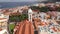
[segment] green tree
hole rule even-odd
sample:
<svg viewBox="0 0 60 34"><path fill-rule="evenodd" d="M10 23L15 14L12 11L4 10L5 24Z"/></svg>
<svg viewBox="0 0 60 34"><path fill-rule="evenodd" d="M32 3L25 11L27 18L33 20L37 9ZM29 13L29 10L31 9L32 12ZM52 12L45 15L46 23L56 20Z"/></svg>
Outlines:
<svg viewBox="0 0 60 34"><path fill-rule="evenodd" d="M48 7L44 6L46 7L40 7L39 11L40 9L40 12L48 12L49 11Z"/></svg>
<svg viewBox="0 0 60 34"><path fill-rule="evenodd" d="M13 22L15 21L16 22L21 21L28 18L28 14L24 14L20 15L16 15L12 16L14 15L10 16L9 20Z"/></svg>
<svg viewBox="0 0 60 34"><path fill-rule="evenodd" d="M38 10L41 9L37 6L31 6L30 8L33 10Z"/></svg>
<svg viewBox="0 0 60 34"><path fill-rule="evenodd" d="M60 7L58 7L57 10L58 11L60 12Z"/></svg>
<svg viewBox="0 0 60 34"><path fill-rule="evenodd" d="M33 10L39 10L41 12L48 12L49 10L49 8L47 6L43 7L33 6L29 7Z"/></svg>
<svg viewBox="0 0 60 34"><path fill-rule="evenodd" d="M20 19L21 21L27 19L28 18L28 14L22 14L20 17Z"/></svg>

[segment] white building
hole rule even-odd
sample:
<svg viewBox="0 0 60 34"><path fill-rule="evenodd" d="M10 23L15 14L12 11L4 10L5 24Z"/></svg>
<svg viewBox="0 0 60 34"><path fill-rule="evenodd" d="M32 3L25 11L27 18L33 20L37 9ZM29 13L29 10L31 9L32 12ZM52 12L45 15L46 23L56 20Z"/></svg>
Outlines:
<svg viewBox="0 0 60 34"><path fill-rule="evenodd" d="M7 24L9 17L8 15L0 14L0 27L2 30L1 29L0 34L4 34L4 33L8 34L8 29L7 28L8 24Z"/></svg>
<svg viewBox="0 0 60 34"><path fill-rule="evenodd" d="M28 12L28 17L29 21L33 22L32 21L32 15L33 13L31 9L29 9Z"/></svg>

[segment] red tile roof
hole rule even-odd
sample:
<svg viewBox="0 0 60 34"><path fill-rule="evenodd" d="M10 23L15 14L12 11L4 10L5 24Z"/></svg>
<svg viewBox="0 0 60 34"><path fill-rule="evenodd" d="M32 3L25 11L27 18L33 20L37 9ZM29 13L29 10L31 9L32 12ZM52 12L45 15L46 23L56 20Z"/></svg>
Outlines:
<svg viewBox="0 0 60 34"><path fill-rule="evenodd" d="M34 29L31 22L30 22L26 20L25 20L21 23L20 23L19 27L15 33L16 34L34 34Z"/></svg>
<svg viewBox="0 0 60 34"><path fill-rule="evenodd" d="M0 30L1 31L2 31L1 27Z"/></svg>
<svg viewBox="0 0 60 34"><path fill-rule="evenodd" d="M39 12L39 10L31 10L34 12Z"/></svg>

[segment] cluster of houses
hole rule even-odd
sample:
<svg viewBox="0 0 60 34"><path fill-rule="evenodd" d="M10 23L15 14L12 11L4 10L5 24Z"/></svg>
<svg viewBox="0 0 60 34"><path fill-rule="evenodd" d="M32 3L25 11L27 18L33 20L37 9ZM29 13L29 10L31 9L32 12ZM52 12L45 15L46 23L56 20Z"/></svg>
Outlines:
<svg viewBox="0 0 60 34"><path fill-rule="evenodd" d="M28 17L29 21L33 22L32 21L38 19L40 19L42 21L44 21L44 23L48 21L47 19L51 20L55 20L55 17L54 16L51 17L53 19L49 19L50 17L50 16L49 12L48 10L48 13L37 11L39 10L33 10L30 8L29 7L31 6L23 6L21 7L9 8L4 9L6 8L2 9L0 9L0 31L1 29L0 34L5 34L3 33L5 31L6 33L6 30L8 34L8 29L7 31L8 28L8 22L9 16L13 15L17 15L24 14L28 13ZM48 6L53 8L56 7L60 7L60 4L50 3L45 4L43 3L38 3L40 4L35 4L35 6L43 7L44 6ZM57 16L56 20L60 21L60 12L56 12L56 14L54 11L52 12L50 12L51 13L53 14L51 15L53 15L54 12L55 13ZM32 20L32 19L33 19L34 20ZM46 21L45 22L45 20L46 20ZM40 29L40 26L39 27ZM41 26L41 28L42 28L42 27ZM40 32L41 32L41 31L40 30ZM1 32L1 31L2 31L2 32Z"/></svg>

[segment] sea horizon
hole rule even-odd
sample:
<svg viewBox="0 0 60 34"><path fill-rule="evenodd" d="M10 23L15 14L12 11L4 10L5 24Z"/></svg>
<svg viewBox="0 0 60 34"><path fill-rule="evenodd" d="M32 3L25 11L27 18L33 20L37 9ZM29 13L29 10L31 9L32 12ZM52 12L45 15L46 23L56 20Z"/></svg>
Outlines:
<svg viewBox="0 0 60 34"><path fill-rule="evenodd" d="M20 6L29 5L38 3L40 2L0 2L0 9L5 8L12 8Z"/></svg>

